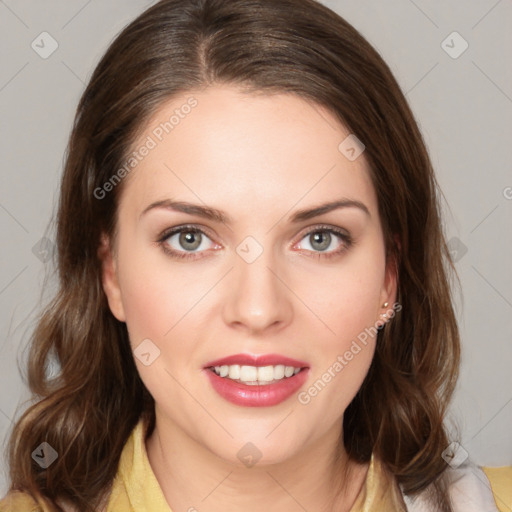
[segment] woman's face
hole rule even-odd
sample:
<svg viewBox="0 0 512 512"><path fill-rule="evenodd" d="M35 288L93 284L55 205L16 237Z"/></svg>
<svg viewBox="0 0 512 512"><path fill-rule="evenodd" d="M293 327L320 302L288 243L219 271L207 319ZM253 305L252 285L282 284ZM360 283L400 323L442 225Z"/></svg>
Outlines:
<svg viewBox="0 0 512 512"><path fill-rule="evenodd" d="M344 412L363 382L374 352L373 328L395 298L396 286L391 264L386 268L385 250L376 197L362 153L356 160L349 139L339 147L349 134L328 111L292 95L257 96L226 86L214 86L204 91L186 93L161 106L133 148L135 153L118 209L118 235L112 255L104 259L104 286L112 313L126 323L140 376L156 402L157 421L166 422L223 459L241 464L239 450L249 441L259 450L260 462L273 463L289 459L328 436L338 437ZM243 369L244 379L271 378L279 382L252 386L234 382L237 376L234 359L227 365L228 377L214 375L208 364L236 354L255 356L272 354L276 358L250 365L248 360L239 366L275 366L264 370ZM339 200L345 205L313 216L302 213ZM291 377L283 377L280 361L303 370ZM187 212L172 207L172 203L191 203ZM226 217L202 215L216 210ZM168 230L182 226L183 231L172 234Z"/></svg>

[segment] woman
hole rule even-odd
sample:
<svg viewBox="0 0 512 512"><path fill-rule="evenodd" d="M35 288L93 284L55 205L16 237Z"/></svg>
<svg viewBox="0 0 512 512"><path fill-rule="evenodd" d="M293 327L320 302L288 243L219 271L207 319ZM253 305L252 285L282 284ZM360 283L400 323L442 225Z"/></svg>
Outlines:
<svg viewBox="0 0 512 512"><path fill-rule="evenodd" d="M418 127L389 67L355 29L329 9L311 0L163 0L145 11L117 37L97 67L81 99L69 144L60 197L57 238L60 290L39 321L32 343L28 383L38 400L19 418L10 441L11 490L1 510L59 510L156 511L281 510L336 511L455 510L467 498L477 510L497 510L484 472L461 461L442 423L456 381L459 361L459 335L451 302L449 273L454 271L442 232L436 180ZM45 371L51 358L57 359L61 370L52 379Z"/></svg>

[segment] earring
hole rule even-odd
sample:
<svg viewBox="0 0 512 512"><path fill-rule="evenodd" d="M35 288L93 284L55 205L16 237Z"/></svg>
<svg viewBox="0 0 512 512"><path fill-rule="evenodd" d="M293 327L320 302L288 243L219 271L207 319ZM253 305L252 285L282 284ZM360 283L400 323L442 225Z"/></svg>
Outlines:
<svg viewBox="0 0 512 512"><path fill-rule="evenodd" d="M386 319L388 315L386 314L388 313L383 313L379 315L384 318L385 319ZM389 303L387 302L386 302L381 306L383 307L385 307L383 308L388 307Z"/></svg>

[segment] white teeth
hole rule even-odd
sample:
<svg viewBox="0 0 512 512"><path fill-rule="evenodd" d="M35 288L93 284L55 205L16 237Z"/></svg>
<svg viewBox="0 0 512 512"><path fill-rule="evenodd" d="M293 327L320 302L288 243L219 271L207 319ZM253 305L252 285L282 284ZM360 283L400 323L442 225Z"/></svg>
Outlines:
<svg viewBox="0 0 512 512"><path fill-rule="evenodd" d="M274 380L274 367L272 366L266 366L264 367L259 367L257 370L257 378L255 379L249 379L252 380L257 380L269 382L273 380Z"/></svg>
<svg viewBox="0 0 512 512"><path fill-rule="evenodd" d="M238 365L230 365L228 375L230 379L239 379L240 377L240 366Z"/></svg>
<svg viewBox="0 0 512 512"><path fill-rule="evenodd" d="M276 365L274 369L274 378L277 380L283 379L285 375L285 366L283 365Z"/></svg>
<svg viewBox="0 0 512 512"><path fill-rule="evenodd" d="M279 365L272 366L272 365L260 367L245 365L223 365L221 366L215 366L214 370L217 375L241 382L248 385L267 384L284 378L288 378L298 373L302 369L291 366Z"/></svg>
<svg viewBox="0 0 512 512"><path fill-rule="evenodd" d="M239 375L239 379L245 382L254 381L258 380L258 368L257 368L253 366L241 366L240 369Z"/></svg>

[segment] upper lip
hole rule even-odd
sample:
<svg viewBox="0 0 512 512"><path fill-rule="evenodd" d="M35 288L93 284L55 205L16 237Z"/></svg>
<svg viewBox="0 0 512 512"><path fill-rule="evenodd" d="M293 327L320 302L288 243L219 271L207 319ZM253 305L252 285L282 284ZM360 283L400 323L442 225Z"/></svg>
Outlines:
<svg viewBox="0 0 512 512"><path fill-rule="evenodd" d="M277 354L265 354L261 355L245 354L241 353L214 360L207 363L204 368L226 365L236 365L234 364L252 366L273 366L281 364L287 366L292 366L298 368L309 367L307 363L305 362Z"/></svg>

